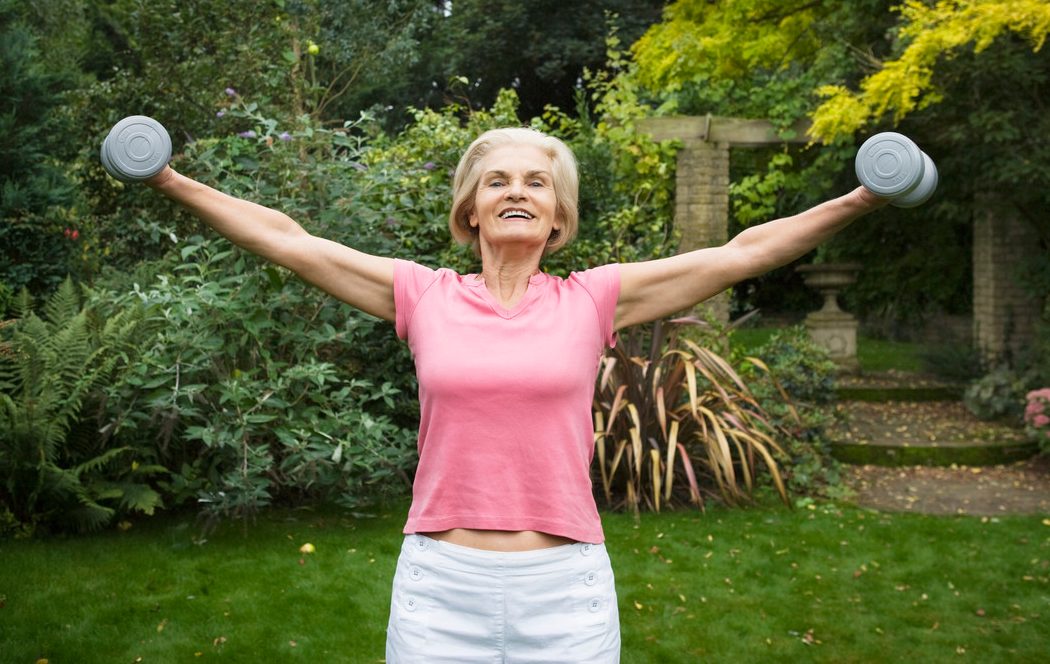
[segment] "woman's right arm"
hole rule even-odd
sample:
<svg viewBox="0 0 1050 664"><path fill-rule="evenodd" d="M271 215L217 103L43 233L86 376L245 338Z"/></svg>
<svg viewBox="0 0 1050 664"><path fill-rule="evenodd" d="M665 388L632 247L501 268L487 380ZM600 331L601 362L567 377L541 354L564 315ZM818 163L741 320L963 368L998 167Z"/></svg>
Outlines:
<svg viewBox="0 0 1050 664"><path fill-rule="evenodd" d="M335 242L313 236L285 214L257 204L230 196L179 174L168 167L145 183L181 205L235 244L268 260L291 270L303 279L356 308L389 321L395 319L393 280L394 264L392 259L368 255Z"/></svg>

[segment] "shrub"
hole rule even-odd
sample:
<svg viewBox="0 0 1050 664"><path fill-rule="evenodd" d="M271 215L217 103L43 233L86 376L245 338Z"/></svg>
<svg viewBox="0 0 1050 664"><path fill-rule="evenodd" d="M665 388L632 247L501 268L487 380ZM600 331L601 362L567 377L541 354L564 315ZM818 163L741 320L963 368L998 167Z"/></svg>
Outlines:
<svg viewBox="0 0 1050 664"><path fill-rule="evenodd" d="M1023 414L1025 401L1024 396L1027 389L1027 379L1011 369L1001 368L992 371L968 386L964 393L963 400L965 407L978 418L984 420L1004 419L1020 422Z"/></svg>
<svg viewBox="0 0 1050 664"><path fill-rule="evenodd" d="M789 459L785 463L785 479L793 492L804 494L832 494L839 490L840 466L831 453L831 444L825 432L834 419L836 365L828 359L827 352L811 340L804 326L798 325L778 331L752 353L768 366L769 380L761 374L746 374L758 401L770 415L775 426L785 432L782 445ZM784 399L781 391L785 392L790 399Z"/></svg>
<svg viewBox="0 0 1050 664"><path fill-rule="evenodd" d="M924 347L920 354L924 368L934 374L946 379L960 381L970 381L980 376L981 372L981 359L979 351L968 343L939 343Z"/></svg>
<svg viewBox="0 0 1050 664"><path fill-rule="evenodd" d="M143 462L130 446L117 446L99 431L104 423L102 388L125 372L134 359L135 350L131 340L145 323L143 309L132 306L103 317L95 306L83 305L82 291L67 279L43 307L42 317L32 311L25 289L16 306L16 318L5 323L0 348L0 502L6 529L29 534L38 526L92 530L102 527L123 511L150 514L163 503L152 482L165 469Z"/></svg>
<svg viewBox="0 0 1050 664"><path fill-rule="evenodd" d="M1027 404L1024 413L1024 419L1027 432L1030 438L1038 443L1043 454L1050 451L1050 388L1045 388L1038 390L1033 390L1026 395Z"/></svg>
<svg viewBox="0 0 1050 664"><path fill-rule="evenodd" d="M642 508L660 512L661 506L687 502L702 507L705 493L718 496L730 505L750 499L761 460L784 501L788 501L776 458L780 453L777 429L735 370L720 356L679 335L679 329L688 319L633 327L604 358L594 406L597 465L606 502L611 507L638 511Z"/></svg>
<svg viewBox="0 0 1050 664"><path fill-rule="evenodd" d="M191 238L181 250L182 262L159 274L152 282L123 294L111 292L105 296L120 303L141 302L157 314L156 333L144 340L139 363L108 392L114 419L114 435L124 441L153 441L157 463L172 470L172 478L162 485L174 504L198 500L211 515L244 515L276 501L325 500L356 506L381 491L404 491L414 456L414 431L399 425L405 395L395 383L405 372L399 364L407 360L388 325L335 301L286 272L234 248L222 239ZM368 377L391 376L390 380L375 380Z"/></svg>

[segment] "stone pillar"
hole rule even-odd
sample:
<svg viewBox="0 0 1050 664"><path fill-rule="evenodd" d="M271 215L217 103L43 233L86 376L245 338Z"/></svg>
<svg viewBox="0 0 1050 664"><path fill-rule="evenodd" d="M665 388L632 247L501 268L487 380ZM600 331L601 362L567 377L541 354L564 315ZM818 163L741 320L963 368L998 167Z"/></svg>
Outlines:
<svg viewBox="0 0 1050 664"><path fill-rule="evenodd" d="M725 244L728 238L727 225L729 210L729 143L712 143L693 139L684 141L683 149L678 152L677 157L675 224L681 231L679 253ZM728 323L730 300L728 294L724 292L702 304L719 322Z"/></svg>
<svg viewBox="0 0 1050 664"><path fill-rule="evenodd" d="M729 203L729 155L731 147L755 147L788 143L804 144L816 140L808 135L809 121L800 121L791 128L789 139L779 136L782 132L767 120L708 116L657 117L638 120L637 129L657 141L682 140L682 148L677 155L675 223L682 233L678 253L724 244L728 237ZM730 301L728 293L722 293L697 308L705 307L722 323L728 322Z"/></svg>
<svg viewBox="0 0 1050 664"><path fill-rule="evenodd" d="M973 274L974 282L974 342L984 361L990 365L1013 363L1022 352L1032 345L1041 304L1019 281L1018 272L1020 265L1039 251L1039 238L1036 230L1022 219L1010 203L990 194L977 196L974 212Z"/></svg>

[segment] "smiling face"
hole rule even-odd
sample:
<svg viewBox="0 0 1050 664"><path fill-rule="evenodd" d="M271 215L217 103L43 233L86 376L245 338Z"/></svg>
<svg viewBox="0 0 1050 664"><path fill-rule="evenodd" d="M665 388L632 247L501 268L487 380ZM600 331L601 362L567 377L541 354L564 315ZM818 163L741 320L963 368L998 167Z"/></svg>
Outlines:
<svg viewBox="0 0 1050 664"><path fill-rule="evenodd" d="M539 147L526 144L507 144L491 150L480 163L481 176L475 193L473 208L469 217L470 226L477 229L481 243L491 248L514 247L544 250L553 233L561 229L562 221L559 217L550 157Z"/></svg>

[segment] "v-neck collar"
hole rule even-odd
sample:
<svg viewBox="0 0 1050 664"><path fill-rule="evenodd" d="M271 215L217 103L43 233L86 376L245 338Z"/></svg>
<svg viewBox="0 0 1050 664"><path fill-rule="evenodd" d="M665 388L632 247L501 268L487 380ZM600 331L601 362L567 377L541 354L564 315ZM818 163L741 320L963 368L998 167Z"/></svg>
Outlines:
<svg viewBox="0 0 1050 664"><path fill-rule="evenodd" d="M493 312L505 319L512 319L526 309L530 303L540 295L542 290L541 285L548 279L548 275L542 271L530 276L528 288L525 293L511 309L504 308L497 299L487 288L483 277L479 274L467 274L462 281L463 284L475 290L484 301L489 305Z"/></svg>

